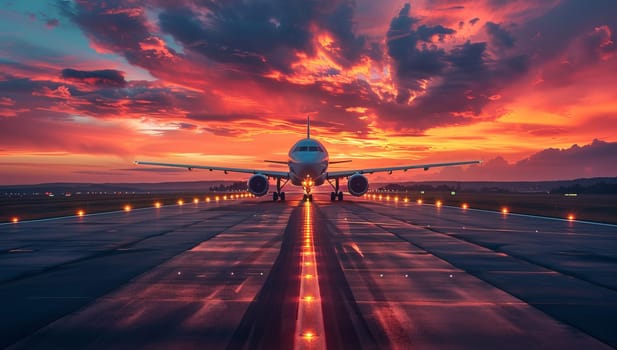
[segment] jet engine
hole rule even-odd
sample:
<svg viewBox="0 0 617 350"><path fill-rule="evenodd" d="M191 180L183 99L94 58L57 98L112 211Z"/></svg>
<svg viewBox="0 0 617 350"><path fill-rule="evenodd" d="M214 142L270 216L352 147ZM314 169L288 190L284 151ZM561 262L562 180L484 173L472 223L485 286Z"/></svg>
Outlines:
<svg viewBox="0 0 617 350"><path fill-rule="evenodd" d="M255 174L248 179L247 185L249 192L259 197L264 195L268 193L269 183L268 179L265 175L261 174Z"/></svg>
<svg viewBox="0 0 617 350"><path fill-rule="evenodd" d="M367 192L369 187L368 180L366 177L360 174L355 174L350 176L348 180L348 189L349 193L355 196L361 196Z"/></svg>

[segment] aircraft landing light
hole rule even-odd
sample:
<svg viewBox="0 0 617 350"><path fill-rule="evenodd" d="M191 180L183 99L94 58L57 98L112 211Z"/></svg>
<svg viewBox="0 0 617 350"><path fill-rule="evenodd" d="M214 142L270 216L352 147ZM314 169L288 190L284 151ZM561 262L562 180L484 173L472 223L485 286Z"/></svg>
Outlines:
<svg viewBox="0 0 617 350"><path fill-rule="evenodd" d="M76 215L81 217L85 215L85 211L80 209L80 211L79 209L76 213Z"/></svg>
<svg viewBox="0 0 617 350"><path fill-rule="evenodd" d="M409 202L409 199L408 198L404 198L404 202L407 203Z"/></svg>
<svg viewBox="0 0 617 350"><path fill-rule="evenodd" d="M125 205L123 209L125 209L123 210L127 212L131 211L132 207L129 205Z"/></svg>
<svg viewBox="0 0 617 350"><path fill-rule="evenodd" d="M19 222L19 218L18 217L14 217L10 220L12 221L10 222L17 223Z"/></svg>
<svg viewBox="0 0 617 350"><path fill-rule="evenodd" d="M468 209L469 207L467 203L463 203L462 205L462 209Z"/></svg>
<svg viewBox="0 0 617 350"><path fill-rule="evenodd" d="M509 211L507 207L503 207L501 210L501 213L504 214L508 214Z"/></svg>
<svg viewBox="0 0 617 350"><path fill-rule="evenodd" d="M159 202L155 202L154 205L156 208L160 208L161 207L161 203Z"/></svg>
<svg viewBox="0 0 617 350"><path fill-rule="evenodd" d="M177 201L177 204L181 206L184 204L184 201L181 199Z"/></svg>
<svg viewBox="0 0 617 350"><path fill-rule="evenodd" d="M575 216L573 214L569 214L567 218L568 218L569 221L571 221L575 220Z"/></svg>
<svg viewBox="0 0 617 350"><path fill-rule="evenodd" d="M440 201L438 200L435 205L439 208L440 207L442 206L442 201Z"/></svg>
<svg viewBox="0 0 617 350"><path fill-rule="evenodd" d="M193 201L193 203L198 204L199 203L199 199L198 198L194 198Z"/></svg>
<svg viewBox="0 0 617 350"><path fill-rule="evenodd" d="M208 203L211 201L210 197L206 197L205 201Z"/></svg>
<svg viewBox="0 0 617 350"><path fill-rule="evenodd" d="M416 204L422 204L423 202L423 200L422 199L418 199L416 202L418 203Z"/></svg>

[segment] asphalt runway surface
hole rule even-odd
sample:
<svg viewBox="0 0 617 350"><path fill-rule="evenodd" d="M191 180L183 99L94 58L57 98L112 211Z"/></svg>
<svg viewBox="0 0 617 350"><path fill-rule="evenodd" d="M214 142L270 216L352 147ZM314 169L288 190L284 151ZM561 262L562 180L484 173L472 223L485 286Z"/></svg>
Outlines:
<svg viewBox="0 0 617 350"><path fill-rule="evenodd" d="M314 203L303 203L292 196L285 202L271 202L258 199L191 204L0 225L0 348L23 349L132 349L136 348L277 349L608 349L617 347L617 226L412 203L359 199L331 202L318 194Z"/></svg>

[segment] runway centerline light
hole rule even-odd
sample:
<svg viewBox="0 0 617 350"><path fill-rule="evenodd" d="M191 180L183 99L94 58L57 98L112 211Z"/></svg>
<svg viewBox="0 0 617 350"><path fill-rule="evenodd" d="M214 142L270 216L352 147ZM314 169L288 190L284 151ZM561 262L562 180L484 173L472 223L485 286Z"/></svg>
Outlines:
<svg viewBox="0 0 617 350"><path fill-rule="evenodd" d="M316 336L313 332L309 331L307 331L302 334L303 339L310 341L312 341L315 337Z"/></svg>

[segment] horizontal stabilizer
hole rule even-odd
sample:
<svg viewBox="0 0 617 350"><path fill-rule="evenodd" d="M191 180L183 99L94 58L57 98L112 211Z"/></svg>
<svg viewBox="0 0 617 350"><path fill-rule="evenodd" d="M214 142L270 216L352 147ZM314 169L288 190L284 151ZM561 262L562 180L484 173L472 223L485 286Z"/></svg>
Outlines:
<svg viewBox="0 0 617 350"><path fill-rule="evenodd" d="M264 162L271 163L279 164L283 164L287 165L289 163L286 161L282 161L268 160L264 160Z"/></svg>

